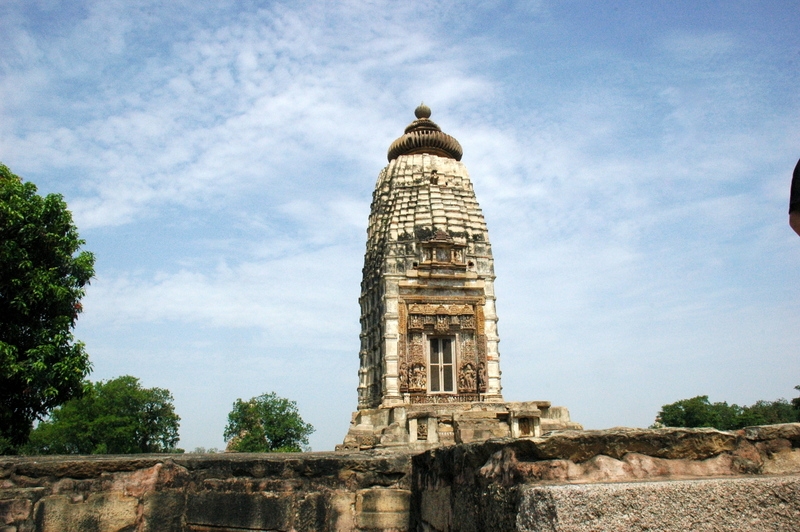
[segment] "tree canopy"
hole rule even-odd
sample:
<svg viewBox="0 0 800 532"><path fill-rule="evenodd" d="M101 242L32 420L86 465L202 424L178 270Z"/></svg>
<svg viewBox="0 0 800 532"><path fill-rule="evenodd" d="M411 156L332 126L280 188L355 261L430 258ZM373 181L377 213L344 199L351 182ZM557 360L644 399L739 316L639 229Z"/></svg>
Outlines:
<svg viewBox="0 0 800 532"><path fill-rule="evenodd" d="M91 253L79 250L83 244L62 196L55 194L38 196L36 186L29 182L25 182L0 163L0 454L11 453L26 441L34 421L42 418L52 409L80 393L91 366L83 344L74 340L72 330L82 309L80 301L93 274L94 258Z"/></svg>
<svg viewBox="0 0 800 532"><path fill-rule="evenodd" d="M31 432L29 442L22 450L28 454L124 454L174 451L178 440L179 418L174 409L172 396L168 390L159 388L143 388L137 378L130 376L122 376L108 381L89 384L83 396L71 400L53 411L49 420L43 421Z"/></svg>
<svg viewBox="0 0 800 532"><path fill-rule="evenodd" d="M722 430L735 430L749 426L771 424L795 422L800 421L800 398L793 399L791 403L783 399L771 401L760 400L750 406L741 406L724 402L710 402L707 395L682 400L662 406L656 418L656 424L671 427L712 427ZM800 390L800 385L794 388Z"/></svg>
<svg viewBox="0 0 800 532"><path fill-rule="evenodd" d="M308 436L314 432L314 428L302 420L295 402L278 396L274 392L255 397L246 402L240 399L236 400L228 417L228 423L224 432L224 438L228 443L228 450L243 452L299 452L308 448Z"/></svg>

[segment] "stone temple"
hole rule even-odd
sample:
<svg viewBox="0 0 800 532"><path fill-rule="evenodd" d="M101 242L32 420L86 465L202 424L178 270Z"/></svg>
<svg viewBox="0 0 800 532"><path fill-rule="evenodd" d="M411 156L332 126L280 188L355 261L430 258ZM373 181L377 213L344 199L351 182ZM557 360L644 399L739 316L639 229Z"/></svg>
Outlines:
<svg viewBox="0 0 800 532"><path fill-rule="evenodd" d="M422 448L502 437L539 436L544 431L582 427L570 421L566 407L552 407L548 401L503 402L492 253L487 227L465 166L460 162L463 153L460 143L430 120L431 109L423 104L415 110L416 118L388 150L389 164L380 172L371 205L360 301L361 338L358 396L358 406L341 449L364 449L400 446Z"/></svg>

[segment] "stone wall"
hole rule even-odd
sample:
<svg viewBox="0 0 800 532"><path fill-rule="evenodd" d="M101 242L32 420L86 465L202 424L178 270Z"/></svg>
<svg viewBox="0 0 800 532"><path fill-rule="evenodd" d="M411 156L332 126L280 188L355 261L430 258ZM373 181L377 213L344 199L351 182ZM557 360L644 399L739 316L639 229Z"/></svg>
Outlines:
<svg viewBox="0 0 800 532"><path fill-rule="evenodd" d="M800 531L800 423L747 428L743 431L725 432L712 429L619 429L555 433L547 438L489 442L436 449L414 457L411 514L411 529L429 532L482 532L519 530L524 532L641 531Z"/></svg>
<svg viewBox="0 0 800 532"><path fill-rule="evenodd" d="M174 455L0 458L0 532L99 532L388 531L466 532L517 531L527 532L638 531L800 531L800 424L785 424L725 432L709 429L613 429L605 431L561 431L544 438L501 440L439 448L415 455L397 452L274 454Z"/></svg>
<svg viewBox="0 0 800 532"><path fill-rule="evenodd" d="M406 530L409 518L410 456L405 454L378 455L339 453L283 454L161 455L128 456L8 458L0 461L0 532L190 532Z"/></svg>

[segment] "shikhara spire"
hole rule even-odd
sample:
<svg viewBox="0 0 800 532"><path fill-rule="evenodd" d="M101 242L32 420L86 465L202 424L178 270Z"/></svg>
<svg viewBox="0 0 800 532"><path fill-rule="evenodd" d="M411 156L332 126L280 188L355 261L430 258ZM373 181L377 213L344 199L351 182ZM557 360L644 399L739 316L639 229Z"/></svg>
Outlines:
<svg viewBox="0 0 800 532"><path fill-rule="evenodd" d="M361 339L357 412L345 443L344 448L447 443L507 435L534 434L545 411L550 408L549 402L503 403L501 392L493 259L487 227L466 168L460 161L463 152L460 143L430 120L431 109L423 104L415 110L416 118L388 150L389 164L381 171L373 194L361 288Z"/></svg>
<svg viewBox="0 0 800 532"><path fill-rule="evenodd" d="M374 192L369 223L361 300L362 318L361 381L359 387L359 409L398 404L479 401L501 401L497 325L494 301L494 269L487 227L466 168L459 160L462 154L460 144L429 119L432 111L422 104L415 110L416 119L389 148L389 165L381 172Z"/></svg>

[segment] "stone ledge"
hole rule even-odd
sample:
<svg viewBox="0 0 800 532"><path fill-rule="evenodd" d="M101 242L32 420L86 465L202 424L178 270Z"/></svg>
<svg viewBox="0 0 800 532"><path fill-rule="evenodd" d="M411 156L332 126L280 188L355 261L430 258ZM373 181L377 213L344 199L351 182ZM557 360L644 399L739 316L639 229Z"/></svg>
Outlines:
<svg viewBox="0 0 800 532"><path fill-rule="evenodd" d="M412 529L434 532L465 531L486 532L516 530L532 531L671 530L800 530L800 436L800 423L750 428L729 432L712 429L633 429L617 428L604 431L573 431L556 432L542 438L492 440L482 444L470 444L432 450L413 458ZM557 517L588 503L577 498L556 501L553 494L579 494L594 493L644 493L640 513L652 513L639 529L636 521L624 521L631 515L625 508L600 504L593 510L598 516L585 514L577 521ZM671 515L681 512L681 503L665 501L647 503L652 493L690 493L698 481L709 482L696 494L704 493L711 497L686 506L701 511L705 504L709 506L709 524L706 528L670 524ZM749 498L760 501L748 511L755 512L752 523L743 525L734 518L724 520L727 493L737 508L744 508ZM760 490L773 490L774 497L752 498ZM658 528L646 528L660 516L663 521ZM625 492L607 486L628 486ZM608 514L608 522L597 521L598 517ZM712 486L727 486L716 494Z"/></svg>
<svg viewBox="0 0 800 532"><path fill-rule="evenodd" d="M789 476L626 483L570 485L530 485L522 487L515 528L520 532L599 532L638 531L657 532L696 531L731 532L754 531L786 532L800 530L800 476Z"/></svg>
<svg viewBox="0 0 800 532"><path fill-rule="evenodd" d="M710 429L612 429L605 431L557 432L543 438L497 440L439 448L420 454L394 451L343 453L23 457L0 459L0 532L123 532L231 532L274 530L357 532L424 530L431 532L549 531L568 532L615 530L744 530L783 531L800 530L800 423L723 432Z"/></svg>

